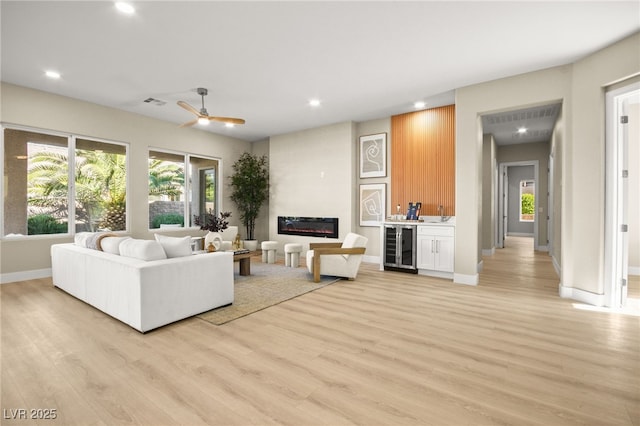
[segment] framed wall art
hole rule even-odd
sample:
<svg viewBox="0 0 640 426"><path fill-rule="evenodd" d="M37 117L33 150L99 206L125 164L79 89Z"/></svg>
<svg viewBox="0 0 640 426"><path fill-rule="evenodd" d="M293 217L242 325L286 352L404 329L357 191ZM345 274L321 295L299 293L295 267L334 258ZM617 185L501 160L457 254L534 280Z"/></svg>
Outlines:
<svg viewBox="0 0 640 426"><path fill-rule="evenodd" d="M383 222L385 217L386 195L386 184L364 184L360 185L359 211L360 213L360 226L378 226Z"/></svg>
<svg viewBox="0 0 640 426"><path fill-rule="evenodd" d="M386 177L386 133L381 133L379 134L369 135L360 137L360 178L382 177Z"/></svg>

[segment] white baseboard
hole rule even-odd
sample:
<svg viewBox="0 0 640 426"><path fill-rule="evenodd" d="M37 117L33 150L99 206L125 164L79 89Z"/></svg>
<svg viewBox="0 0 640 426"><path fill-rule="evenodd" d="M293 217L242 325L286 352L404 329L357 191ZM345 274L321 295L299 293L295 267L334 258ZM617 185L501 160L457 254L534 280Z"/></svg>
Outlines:
<svg viewBox="0 0 640 426"><path fill-rule="evenodd" d="M12 273L5 273L0 275L0 284L4 284L9 283L20 281L24 281L32 279L37 279L49 277L53 274L51 268L46 268L44 269L33 270L27 271L23 271Z"/></svg>
<svg viewBox="0 0 640 426"><path fill-rule="evenodd" d="M534 234L532 233L527 233L513 232L509 232L508 231L507 236L528 237L534 237Z"/></svg>
<svg viewBox="0 0 640 426"><path fill-rule="evenodd" d="M549 251L549 247L546 245L540 245L542 246L537 246L535 250L538 251L544 252L548 252Z"/></svg>
<svg viewBox="0 0 640 426"><path fill-rule="evenodd" d="M628 275L632 275L636 276L640 275L640 267L638 266L629 266L628 269Z"/></svg>
<svg viewBox="0 0 640 426"><path fill-rule="evenodd" d="M485 256L493 256L495 253L495 247L490 248L492 249L483 249L482 251L482 255Z"/></svg>
<svg viewBox="0 0 640 426"><path fill-rule="evenodd" d="M559 293L560 297L565 298L572 299L595 306L605 306L605 298L604 294L597 294L593 293L580 289L568 287L563 286L560 282L559 287Z"/></svg>
<svg viewBox="0 0 640 426"><path fill-rule="evenodd" d="M480 260L480 261L477 265L476 269L478 273L482 272L483 268L483 260Z"/></svg>
<svg viewBox="0 0 640 426"><path fill-rule="evenodd" d="M381 258L378 256L371 256L363 255L362 261L366 263L371 263L380 264L381 262Z"/></svg>
<svg viewBox="0 0 640 426"><path fill-rule="evenodd" d="M477 286L479 282L479 275L477 274L472 275L464 274L454 273L453 279L454 283L468 285Z"/></svg>

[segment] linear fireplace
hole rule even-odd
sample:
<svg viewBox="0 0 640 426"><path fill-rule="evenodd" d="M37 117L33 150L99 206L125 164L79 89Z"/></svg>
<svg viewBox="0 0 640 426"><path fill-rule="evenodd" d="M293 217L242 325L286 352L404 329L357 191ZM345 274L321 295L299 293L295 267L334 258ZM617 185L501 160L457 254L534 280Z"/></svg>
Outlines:
<svg viewBox="0 0 640 426"><path fill-rule="evenodd" d="M278 216L278 234L318 237L333 238L338 238L338 218L306 217Z"/></svg>

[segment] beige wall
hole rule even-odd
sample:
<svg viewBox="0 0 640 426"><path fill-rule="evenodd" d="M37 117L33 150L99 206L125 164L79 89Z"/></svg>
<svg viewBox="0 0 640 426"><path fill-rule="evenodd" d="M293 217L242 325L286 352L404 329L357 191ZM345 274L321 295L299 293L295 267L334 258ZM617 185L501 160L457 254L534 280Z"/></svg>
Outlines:
<svg viewBox="0 0 640 426"><path fill-rule="evenodd" d="M456 228L455 271L454 278L457 282L477 283L477 274L482 244L482 175L482 148L483 140L480 116L484 114L537 105L564 100L565 107L569 103L570 91L571 65L515 76L456 90L456 135L457 140L456 157Z"/></svg>
<svg viewBox="0 0 640 426"><path fill-rule="evenodd" d="M129 183L128 206L131 236L143 238L153 238L153 234L148 231L147 172L148 151L150 147L167 149L214 157L222 159L223 181L231 172L231 164L246 150L251 150L251 145L241 140L209 133L193 128L178 128L177 125L65 97L8 84L2 83L1 112L0 121L6 123L129 143ZM48 269L51 265L49 251L51 244L72 241L69 237L41 236L28 239L0 241L0 266L2 274ZM195 229L175 232L171 235L203 235L204 231ZM225 197L223 201L223 209L235 212L235 205ZM238 224L238 214L232 216L232 224ZM229 192L223 185L223 195Z"/></svg>
<svg viewBox="0 0 640 426"><path fill-rule="evenodd" d="M483 171L482 194L482 216L483 220L482 235L482 249L483 255L492 253L495 248L495 242L497 221L496 212L496 195L497 191L496 184L497 169L496 154L496 144L492 135L486 134L483 137L483 163L482 167Z"/></svg>
<svg viewBox="0 0 640 426"><path fill-rule="evenodd" d="M569 132L563 143L564 159L563 217L562 226L562 273L561 282L563 287L575 288L598 295L604 294L604 277L605 169L605 86L640 73L640 56L637 51L640 44L640 32L633 36L575 63L573 69L571 84L572 104L570 110L571 119L565 123Z"/></svg>
<svg viewBox="0 0 640 426"><path fill-rule="evenodd" d="M552 178L552 204L549 208L549 212L551 216L550 226L551 240L549 243L549 254L552 258L555 269L559 276L561 275L562 219L562 202L563 180L562 168L563 160L563 153L562 149L565 132L564 119L564 105L560 113L555 126L550 143L550 158Z"/></svg>
<svg viewBox="0 0 640 426"><path fill-rule="evenodd" d="M604 87L640 72L640 58L636 50L640 42L640 32L602 50L574 64L511 77L456 90L457 156L456 165L457 195L456 199L457 213L455 276L458 282L472 282L477 273L482 234L478 229L478 223L482 223L481 189L478 184L482 175L480 157L482 138L478 133L478 117L485 113L561 100L563 104L560 134L555 134L552 143L552 153L555 157L554 168L561 172L554 177L561 186L557 192L562 199L553 207L561 212L561 221L553 232L561 232L561 286L597 295L603 295L604 235L604 213L605 209L604 190Z"/></svg>
<svg viewBox="0 0 640 426"><path fill-rule="evenodd" d="M364 184L379 184L384 183L386 186L387 203L385 209L386 217L393 213L390 198L390 190L391 174L390 170L391 158L393 140L391 138L391 117L382 119L358 123L356 125L356 136L355 141L357 148L356 168L355 172L358 185L357 196L359 196L359 185ZM378 133L387 133L387 174L385 177L360 179L358 170L360 158L359 145L359 137ZM380 229L377 227L359 227L359 217L356 223L357 233L365 236L369 239L368 243L367 256L382 256L382 249L380 243ZM359 216L359 210L355 213Z"/></svg>
<svg viewBox="0 0 640 426"><path fill-rule="evenodd" d="M282 252L284 244L288 242L302 243L305 252L308 248L308 243L321 240L317 238L283 235L277 235L277 216L286 216L337 217L339 221L339 239L342 240L347 233L356 230L356 201L355 168L356 160L355 137L355 126L351 121L323 127L271 137L269 143L270 179L271 188L269 206L269 239L280 242L279 251Z"/></svg>

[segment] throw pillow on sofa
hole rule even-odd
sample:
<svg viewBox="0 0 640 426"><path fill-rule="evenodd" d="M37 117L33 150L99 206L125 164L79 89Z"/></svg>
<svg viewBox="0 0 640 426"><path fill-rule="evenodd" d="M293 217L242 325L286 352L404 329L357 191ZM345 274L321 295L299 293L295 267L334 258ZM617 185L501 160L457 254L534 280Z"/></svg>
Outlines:
<svg viewBox="0 0 640 426"><path fill-rule="evenodd" d="M108 236L101 239L100 244L102 251L108 253L119 255L120 251L119 247L122 241L132 238L127 236L123 237Z"/></svg>
<svg viewBox="0 0 640 426"><path fill-rule="evenodd" d="M119 246L120 255L124 257L130 257L147 261L165 259L167 258L163 248L157 241L149 240L142 240L130 238L122 241Z"/></svg>
<svg viewBox="0 0 640 426"><path fill-rule="evenodd" d="M155 234L155 238L158 243L160 243L168 259L169 258L188 256L192 255L191 244L191 236L179 237L170 237L158 234Z"/></svg>

